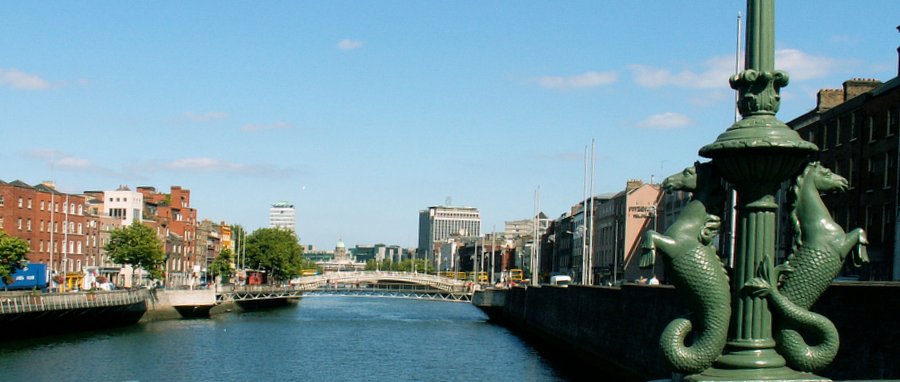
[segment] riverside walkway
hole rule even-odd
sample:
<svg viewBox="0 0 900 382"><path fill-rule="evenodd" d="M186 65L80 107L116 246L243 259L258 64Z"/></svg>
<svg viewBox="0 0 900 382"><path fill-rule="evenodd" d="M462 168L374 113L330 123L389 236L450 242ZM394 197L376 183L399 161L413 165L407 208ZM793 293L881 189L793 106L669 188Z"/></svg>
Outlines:
<svg viewBox="0 0 900 382"><path fill-rule="evenodd" d="M129 290L94 292L46 293L18 292L8 292L0 293L0 314L10 314L59 311L78 309L100 308L107 307L125 306L145 302L150 296L149 290L143 289L136 290Z"/></svg>

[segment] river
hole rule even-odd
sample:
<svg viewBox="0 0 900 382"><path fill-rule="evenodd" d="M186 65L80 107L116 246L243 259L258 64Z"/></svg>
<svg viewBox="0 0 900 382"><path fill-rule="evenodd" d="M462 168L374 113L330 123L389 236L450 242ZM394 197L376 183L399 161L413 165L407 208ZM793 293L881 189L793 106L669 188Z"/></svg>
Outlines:
<svg viewBox="0 0 900 382"><path fill-rule="evenodd" d="M307 297L294 306L261 311L225 313L206 319L177 320L142 323L122 328L24 340L0 342L0 375L4 381L414 381L565 381L572 376L505 328L488 322L484 314L470 304L396 299L340 297Z"/></svg>

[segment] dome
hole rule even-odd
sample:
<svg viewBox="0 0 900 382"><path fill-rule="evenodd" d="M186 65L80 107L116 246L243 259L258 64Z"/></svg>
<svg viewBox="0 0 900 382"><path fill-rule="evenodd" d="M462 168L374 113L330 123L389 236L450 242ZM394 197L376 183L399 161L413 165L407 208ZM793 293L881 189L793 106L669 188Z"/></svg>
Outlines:
<svg viewBox="0 0 900 382"><path fill-rule="evenodd" d="M342 240L339 240L336 245L336 248L345 248L345 244L344 243Z"/></svg>

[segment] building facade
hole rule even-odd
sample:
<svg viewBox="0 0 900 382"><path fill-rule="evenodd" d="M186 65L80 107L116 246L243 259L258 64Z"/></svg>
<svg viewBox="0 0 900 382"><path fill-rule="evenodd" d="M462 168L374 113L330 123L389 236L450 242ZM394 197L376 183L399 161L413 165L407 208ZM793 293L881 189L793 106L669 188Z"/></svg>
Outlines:
<svg viewBox="0 0 900 382"><path fill-rule="evenodd" d="M273 203L269 210L269 228L278 228L287 229L296 232L296 211L294 205L284 201Z"/></svg>
<svg viewBox="0 0 900 382"><path fill-rule="evenodd" d="M475 236L481 236L481 224L480 213L476 208L470 207L442 206L433 206L419 212L418 252L435 266L436 259L435 253L440 251L441 243L451 238L452 235Z"/></svg>
<svg viewBox="0 0 900 382"><path fill-rule="evenodd" d="M849 189L844 192L826 194L821 197L837 223L847 231L860 226L866 231L869 244L867 249L870 262L858 269L846 264L841 276L870 280L900 280L900 261L897 246L898 195L900 191L898 158L898 137L900 133L900 76L884 83L870 79L853 79L844 82L842 89L826 89L819 91L815 109L786 123L805 139L817 145L820 150L815 159L849 181ZM782 224L780 243L788 254L794 239L790 224ZM791 205L784 205L784 209L790 211Z"/></svg>

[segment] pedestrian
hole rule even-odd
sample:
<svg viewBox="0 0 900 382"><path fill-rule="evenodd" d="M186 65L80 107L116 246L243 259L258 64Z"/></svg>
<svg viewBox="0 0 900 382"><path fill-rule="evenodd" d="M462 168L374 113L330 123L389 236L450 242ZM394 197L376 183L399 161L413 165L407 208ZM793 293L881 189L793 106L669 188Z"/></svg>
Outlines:
<svg viewBox="0 0 900 382"><path fill-rule="evenodd" d="M653 274L648 283L650 285L659 285L660 283L658 279L655 274Z"/></svg>

